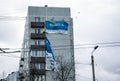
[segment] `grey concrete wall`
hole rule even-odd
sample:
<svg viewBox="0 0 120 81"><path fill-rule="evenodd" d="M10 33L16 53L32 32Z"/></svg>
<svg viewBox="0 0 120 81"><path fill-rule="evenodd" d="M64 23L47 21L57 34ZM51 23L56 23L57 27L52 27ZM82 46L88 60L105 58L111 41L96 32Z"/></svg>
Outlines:
<svg viewBox="0 0 120 81"><path fill-rule="evenodd" d="M66 8L56 7L34 7L30 6L28 10L28 15L31 16L39 16L43 17L47 15L48 16L68 16L69 18L70 14L70 8Z"/></svg>

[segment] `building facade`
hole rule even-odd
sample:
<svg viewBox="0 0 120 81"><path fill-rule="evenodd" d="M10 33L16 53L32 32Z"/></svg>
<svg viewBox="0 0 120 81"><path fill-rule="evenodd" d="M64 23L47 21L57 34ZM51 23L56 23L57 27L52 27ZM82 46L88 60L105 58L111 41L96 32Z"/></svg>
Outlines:
<svg viewBox="0 0 120 81"><path fill-rule="evenodd" d="M74 56L73 37L73 22L70 13L70 8L52 7L46 7L48 6L42 7L37 7L29 6L28 9L28 16L27 14L25 29L24 34L23 47L20 61L19 74L19 80L22 81L75 81L75 73Z"/></svg>

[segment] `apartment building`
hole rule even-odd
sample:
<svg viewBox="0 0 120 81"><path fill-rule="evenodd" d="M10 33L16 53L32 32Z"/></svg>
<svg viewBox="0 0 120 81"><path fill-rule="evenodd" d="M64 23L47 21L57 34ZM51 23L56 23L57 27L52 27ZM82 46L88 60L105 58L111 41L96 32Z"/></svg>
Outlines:
<svg viewBox="0 0 120 81"><path fill-rule="evenodd" d="M19 80L22 81L75 81L75 72L74 55L73 36L73 23L70 12L70 8L58 7L47 7L47 4L45 7L41 7L31 6L28 7L28 12L26 20L24 35L22 52L20 61L19 72Z"/></svg>

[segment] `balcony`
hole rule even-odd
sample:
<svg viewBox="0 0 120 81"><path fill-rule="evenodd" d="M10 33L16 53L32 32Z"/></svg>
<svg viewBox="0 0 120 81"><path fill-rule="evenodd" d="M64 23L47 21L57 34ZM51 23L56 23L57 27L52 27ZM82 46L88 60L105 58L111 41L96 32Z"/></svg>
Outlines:
<svg viewBox="0 0 120 81"><path fill-rule="evenodd" d="M45 75L45 70L41 69L42 70L35 69L31 69L31 75Z"/></svg>
<svg viewBox="0 0 120 81"><path fill-rule="evenodd" d="M41 34L37 33L31 33L31 39L45 39L46 37L44 33Z"/></svg>
<svg viewBox="0 0 120 81"><path fill-rule="evenodd" d="M44 22L31 22L31 28L44 28L45 26Z"/></svg>
<svg viewBox="0 0 120 81"><path fill-rule="evenodd" d="M31 45L31 50L38 50L45 51L45 45Z"/></svg>
<svg viewBox="0 0 120 81"><path fill-rule="evenodd" d="M45 57L31 57L31 63L45 63Z"/></svg>

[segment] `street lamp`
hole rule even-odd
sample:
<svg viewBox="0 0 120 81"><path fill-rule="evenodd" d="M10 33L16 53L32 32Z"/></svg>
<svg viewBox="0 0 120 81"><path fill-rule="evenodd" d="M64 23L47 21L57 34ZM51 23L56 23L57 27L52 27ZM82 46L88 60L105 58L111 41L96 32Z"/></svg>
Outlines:
<svg viewBox="0 0 120 81"><path fill-rule="evenodd" d="M91 53L91 59L92 69L93 81L95 81L95 76L94 63L94 58L93 54L94 52L98 47L99 46L95 46L93 51Z"/></svg>

